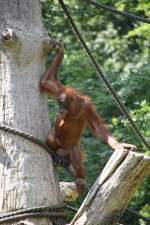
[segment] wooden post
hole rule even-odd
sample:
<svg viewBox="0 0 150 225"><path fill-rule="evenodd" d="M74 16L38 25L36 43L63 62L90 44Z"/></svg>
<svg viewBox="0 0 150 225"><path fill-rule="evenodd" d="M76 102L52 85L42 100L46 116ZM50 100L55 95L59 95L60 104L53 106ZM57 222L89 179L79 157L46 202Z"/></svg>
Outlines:
<svg viewBox="0 0 150 225"><path fill-rule="evenodd" d="M133 152L129 152L126 150L117 149L113 154L100 175L97 179L95 183L86 197L84 201L70 225L115 225L124 211L127 207L129 202L133 196L138 187L149 172L150 168L150 157L137 153Z"/></svg>
<svg viewBox="0 0 150 225"><path fill-rule="evenodd" d="M0 3L0 123L30 134L45 141L50 126L48 116L47 100L46 96L40 93L39 86L39 81L44 71L46 54L44 48L45 35L41 17L41 8L39 0L1 0ZM19 209L44 205L49 206L59 203L58 185L55 179L53 166L51 156L41 147L13 134L0 130L0 212L7 212ZM39 219L35 218L30 218L20 221L24 224L37 225L51 225L50 219L44 218ZM13 225L20 224L18 220Z"/></svg>

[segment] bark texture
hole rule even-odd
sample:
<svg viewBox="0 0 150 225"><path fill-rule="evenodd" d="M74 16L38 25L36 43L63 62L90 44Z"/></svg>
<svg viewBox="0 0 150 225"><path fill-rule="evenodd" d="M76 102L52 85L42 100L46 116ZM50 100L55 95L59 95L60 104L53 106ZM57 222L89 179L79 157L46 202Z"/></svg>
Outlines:
<svg viewBox="0 0 150 225"><path fill-rule="evenodd" d="M1 0L0 3L0 64L0 123L4 124L28 133L45 141L50 126L48 116L47 97L40 93L39 86L39 80L44 71L45 58L44 45L45 34L41 20L41 11L40 0ZM22 138L0 130L0 212L6 212L19 209L43 205L53 205L59 202L58 189L58 185L55 180L53 167L51 157L44 149ZM24 224L38 224L51 225L50 219L25 219Z"/></svg>
<svg viewBox="0 0 150 225"><path fill-rule="evenodd" d="M126 208L129 202L133 196L138 187L150 170L150 157L145 156L141 154L133 152L129 152L125 150L116 150L113 154L95 183L85 199L79 210L70 225L115 225Z"/></svg>

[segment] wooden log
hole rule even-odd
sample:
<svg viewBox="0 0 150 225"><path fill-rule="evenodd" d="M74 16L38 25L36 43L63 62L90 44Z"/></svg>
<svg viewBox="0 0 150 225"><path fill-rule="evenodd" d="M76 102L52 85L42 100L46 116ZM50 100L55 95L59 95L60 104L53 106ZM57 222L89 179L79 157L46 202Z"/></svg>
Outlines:
<svg viewBox="0 0 150 225"><path fill-rule="evenodd" d="M115 225L127 207L129 202L132 198L139 185L141 184L145 177L149 173L150 167L150 157L144 155L139 153L133 152L129 152L123 149L117 149L113 154L102 172L89 192L80 208L72 221L69 225Z"/></svg>

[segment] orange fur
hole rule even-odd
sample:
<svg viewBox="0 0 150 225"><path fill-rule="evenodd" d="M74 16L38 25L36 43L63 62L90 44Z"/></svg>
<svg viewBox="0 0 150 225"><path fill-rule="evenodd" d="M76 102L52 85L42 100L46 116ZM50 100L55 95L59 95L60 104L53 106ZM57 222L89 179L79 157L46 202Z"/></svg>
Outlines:
<svg viewBox="0 0 150 225"><path fill-rule="evenodd" d="M57 76L59 67L63 59L64 51L62 45L58 50L57 54L52 63L49 69L44 74L40 82L40 88L49 94L55 96L59 104L60 108L60 112L58 116L57 116L55 128L53 134L52 132L48 134L47 141L53 148L56 151L63 156L67 155L74 170L74 173L77 178L76 179L77 190L80 192L84 190L85 186L85 175L83 163L83 155L80 146L80 139L83 132L86 127L90 127L92 131L97 137L101 137L110 146L115 149L119 144L115 138L113 138L109 131L107 124L106 125L101 117L97 112L94 105L89 97L83 95L78 91L70 87L66 87L60 83ZM125 144L123 142L122 146L133 147L133 145Z"/></svg>

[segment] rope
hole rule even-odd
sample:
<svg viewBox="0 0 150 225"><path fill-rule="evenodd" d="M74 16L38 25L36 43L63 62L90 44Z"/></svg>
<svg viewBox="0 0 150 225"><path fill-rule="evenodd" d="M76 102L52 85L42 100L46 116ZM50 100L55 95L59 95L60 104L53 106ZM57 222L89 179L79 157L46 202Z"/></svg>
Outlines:
<svg viewBox="0 0 150 225"><path fill-rule="evenodd" d="M81 34L73 20L70 14L65 5L63 0L58 0L66 16L69 23L70 23L71 27L77 38L81 44L81 45L85 50L93 65L97 73L98 78L104 82L111 95L113 96L118 106L122 112L126 117L130 123L133 130L137 136L144 144L147 148L149 150L150 150L150 146L149 145L142 134L137 126L132 119L127 110L125 106L121 101L119 97L115 92L115 91L108 80L98 64L84 40Z"/></svg>
<svg viewBox="0 0 150 225"><path fill-rule="evenodd" d="M103 9L107 10L115 14L119 14L118 15L127 17L131 19L139 21L145 23L150 24L150 19L134 15L130 13L123 11L118 10L113 7L100 3L95 0L86 0L88 3L97 7L99 7Z"/></svg>
<svg viewBox="0 0 150 225"><path fill-rule="evenodd" d="M50 154L53 156L55 154L54 151L51 150L49 146L41 141L40 139L36 138L33 136L27 133L25 133L21 131L10 127L6 125L0 124L0 128L1 130L9 132L22 137L38 145L43 148Z"/></svg>
<svg viewBox="0 0 150 225"><path fill-rule="evenodd" d="M38 145L43 148L50 154L51 154L51 155L56 166L61 166L65 168L68 173L72 175L72 173L69 167L69 162L67 158L66 157L62 157L54 152L50 147L50 146L43 142L39 139L31 135L32 134L25 133L21 131L10 127L2 124L0 124L0 129L6 132L9 132L22 137Z"/></svg>
<svg viewBox="0 0 150 225"><path fill-rule="evenodd" d="M6 213L1 213L0 216L0 224L7 222L12 222L14 221L23 219L31 217L46 217L50 218L53 223L57 225L62 225L66 222L64 221L66 214L65 216L64 210L64 206L58 205L54 205L54 206L47 207L49 206L43 206L18 210Z"/></svg>

